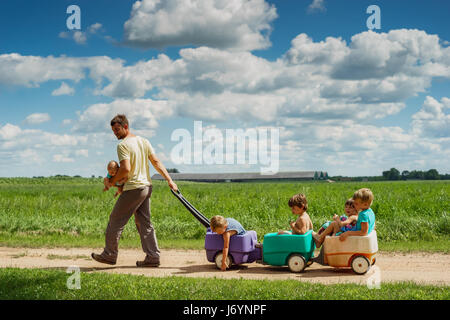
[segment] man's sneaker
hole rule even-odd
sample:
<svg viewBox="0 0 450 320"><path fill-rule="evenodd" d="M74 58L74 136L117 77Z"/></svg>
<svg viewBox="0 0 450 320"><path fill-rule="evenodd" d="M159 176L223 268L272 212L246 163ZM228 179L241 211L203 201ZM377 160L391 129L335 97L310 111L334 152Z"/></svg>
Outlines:
<svg viewBox="0 0 450 320"><path fill-rule="evenodd" d="M158 260L146 260L142 261L137 261L136 264L137 267L159 267L160 263L160 261Z"/></svg>
<svg viewBox="0 0 450 320"><path fill-rule="evenodd" d="M92 252L91 257L98 262L111 265L115 265L116 263L115 261L111 261L106 259L101 255L93 253Z"/></svg>

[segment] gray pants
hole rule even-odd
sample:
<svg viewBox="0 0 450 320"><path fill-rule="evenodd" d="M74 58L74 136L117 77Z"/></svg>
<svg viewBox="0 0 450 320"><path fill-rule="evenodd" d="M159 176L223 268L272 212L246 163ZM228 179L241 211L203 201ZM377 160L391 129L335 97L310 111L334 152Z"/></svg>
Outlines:
<svg viewBox="0 0 450 320"><path fill-rule="evenodd" d="M122 231L132 215L135 214L135 218L136 226L140 235L142 248L146 255L145 261L159 261L160 253L157 242L155 231L150 219L150 199L152 191L152 186L131 190L123 192L119 197L111 213L108 225L106 230L105 247L102 256L109 261L116 261L118 254L118 244Z"/></svg>

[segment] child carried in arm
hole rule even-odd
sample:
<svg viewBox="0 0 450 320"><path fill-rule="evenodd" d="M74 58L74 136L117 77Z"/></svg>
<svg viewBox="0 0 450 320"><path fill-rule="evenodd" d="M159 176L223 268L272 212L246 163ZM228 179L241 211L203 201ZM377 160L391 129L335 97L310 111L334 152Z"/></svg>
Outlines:
<svg viewBox="0 0 450 320"><path fill-rule="evenodd" d="M103 181L104 185L104 187L103 191L105 191L109 190L108 183L109 179L115 176L117 173L119 169L119 165L116 161L112 160L108 163L107 167L107 171L108 171L107 177L105 177ZM128 180L126 176L119 181L118 181L114 187L117 187L118 189L114 196L115 197L123 192L123 187L125 183Z"/></svg>

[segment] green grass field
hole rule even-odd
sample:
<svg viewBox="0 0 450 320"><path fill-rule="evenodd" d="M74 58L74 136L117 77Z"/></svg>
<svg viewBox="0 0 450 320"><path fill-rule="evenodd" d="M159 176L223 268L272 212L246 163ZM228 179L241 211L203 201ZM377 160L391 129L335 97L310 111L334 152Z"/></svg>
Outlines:
<svg viewBox="0 0 450 320"><path fill-rule="evenodd" d="M127 299L136 300L142 299L149 300L284 300L367 300L371 299L390 300L449 300L450 292L447 286L430 286L418 285L410 282L381 284L380 289L369 289L366 285L344 284L327 285L288 280L282 280L271 281L236 279L232 280L220 279L207 279L180 277L153 278L142 276L120 275L101 273L90 274L82 273L80 277L81 288L77 290L69 290L66 284L70 274L60 270L17 269L13 268L0 269L0 300L19 299L33 300L60 299L68 300L72 299L83 300Z"/></svg>
<svg viewBox="0 0 450 320"><path fill-rule="evenodd" d="M370 187L376 196L372 207L376 215L379 249L391 251L408 251L449 252L450 244L450 181L415 181L410 182L321 183L315 182L220 183L215 184L184 182L177 183L186 198L208 217L217 214L238 219L246 229L255 229L261 241L265 233L288 228L288 221L294 218L287 204L288 199L294 194L301 192L306 194L309 202L309 212L316 230L335 213L342 213L345 200L361 187ZM383 283L380 290L370 290L366 286L354 284L325 285L291 281L202 279L178 277L151 278L128 275L96 274L82 274L82 290L68 290L65 283L69 275L60 270L22 269L7 268L0 270L0 299L191 299L196 300L233 299L237 300L312 299L449 299L448 286L427 286L410 283ZM115 202L112 191L103 193L101 179L56 179L2 178L0 182L0 245L23 247L102 247L104 243L104 234L110 212ZM166 183L155 181L152 199L152 220L155 226L160 246L164 248L179 248L202 249L205 230L170 192ZM140 240L131 220L121 237L120 247L140 248Z"/></svg>
<svg viewBox="0 0 450 320"><path fill-rule="evenodd" d="M255 230L261 241L265 233L288 228L288 220L294 219L287 204L288 200L293 194L301 192L306 194L309 204L308 212L312 219L316 230L335 213L342 214L344 203L358 188L369 187L374 192L375 198L372 208L376 215L377 231L380 250L394 251L436 251L448 253L450 246L450 181L399 181L395 182L358 182L338 183L310 182L222 183L206 183L178 182L179 187L187 199L208 217L218 214L238 219L245 228ZM44 178L0 178L0 245L31 247L53 246L102 247L104 243L104 234L110 213L114 205L113 191L103 192L101 179L72 178L68 179ZM166 183L155 181L152 198L152 220L156 228L160 246L164 248L202 248L205 230L170 192ZM123 232L120 247L140 247L140 240L131 220Z"/></svg>

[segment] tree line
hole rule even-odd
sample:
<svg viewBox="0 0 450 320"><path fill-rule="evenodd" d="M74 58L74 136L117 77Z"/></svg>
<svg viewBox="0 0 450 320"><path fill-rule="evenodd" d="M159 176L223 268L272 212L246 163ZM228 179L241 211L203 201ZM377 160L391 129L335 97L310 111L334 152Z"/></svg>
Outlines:
<svg viewBox="0 0 450 320"><path fill-rule="evenodd" d="M435 169L431 169L426 171L416 170L409 171L405 170L401 172L397 168L392 168L389 170L383 171L381 176L372 176L356 177L334 176L329 179L339 181L388 181L411 180L450 180L450 174L441 174Z"/></svg>
<svg viewBox="0 0 450 320"><path fill-rule="evenodd" d="M450 180L450 174L441 174L435 169L431 169L427 171L414 170L412 171L405 170L401 172L395 168L391 168L390 170L382 172L382 175L385 180L409 180L413 179L426 180Z"/></svg>

